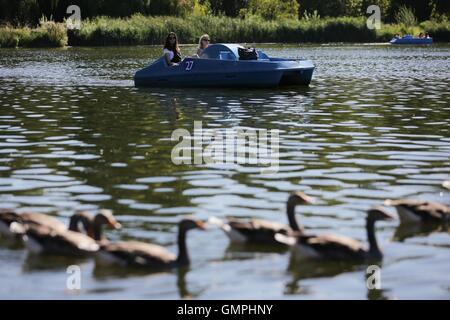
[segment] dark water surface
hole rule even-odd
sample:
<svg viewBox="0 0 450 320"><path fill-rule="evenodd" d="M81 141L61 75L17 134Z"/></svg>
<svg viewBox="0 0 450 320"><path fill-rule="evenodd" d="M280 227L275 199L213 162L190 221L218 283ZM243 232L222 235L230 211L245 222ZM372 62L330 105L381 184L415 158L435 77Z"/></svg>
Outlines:
<svg viewBox="0 0 450 320"><path fill-rule="evenodd" d="M301 190L316 198L316 204L298 208L302 222L309 231L341 233L365 241L365 210L386 198L416 197L450 204L449 192L441 188L442 181L450 178L450 46L414 47L395 47L375 45L275 46L263 46L269 55L280 57L306 57L313 60L317 67L311 86L307 88L285 88L265 90L135 89L132 80L133 73L159 55L160 47L39 49L0 50L0 207L36 210L59 216L65 220L77 209L95 210L100 207L112 208L124 227L119 231L107 232L111 240L136 239L158 243L176 252L176 223L187 213L204 220L211 216L252 216L285 222L284 205L290 190ZM212 227L207 233L191 231L188 242L192 263L191 268L156 274L124 274L96 268L93 260L76 261L57 258L38 258L27 256L25 252L0 242L0 298L132 298L143 299L188 297L199 298L285 298L289 299L332 298L344 299L391 298L450 299L450 237L448 232L413 233L404 240L395 222L379 224L378 237L386 253L382 268L382 290L370 291L366 288L365 266L343 266L327 263L294 264L289 252L273 253L231 246L221 230ZM247 165L173 165L170 153L175 144L170 139L173 130L183 128L193 132L194 120L202 120L205 127L220 129L246 127L280 130L280 168L277 174L261 174L259 167ZM82 267L82 289L77 294L66 290L66 265L77 263ZM183 47L184 53L194 52L196 47Z"/></svg>

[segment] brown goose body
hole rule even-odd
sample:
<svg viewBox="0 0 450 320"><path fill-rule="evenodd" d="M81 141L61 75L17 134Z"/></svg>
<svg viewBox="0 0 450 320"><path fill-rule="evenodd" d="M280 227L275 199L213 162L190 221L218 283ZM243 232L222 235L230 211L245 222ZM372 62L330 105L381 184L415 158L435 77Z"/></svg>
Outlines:
<svg viewBox="0 0 450 320"><path fill-rule="evenodd" d="M444 205L436 202L426 201L411 199L407 199L391 200L389 199L385 201L385 205L394 206L396 209L402 223L437 223L446 222L450 221L450 207Z"/></svg>
<svg viewBox="0 0 450 320"><path fill-rule="evenodd" d="M353 261L376 260L381 260L383 256L382 252L378 246L375 234L375 222L379 220L390 220L394 218L382 208L373 208L368 211L366 222L366 227L369 244L369 248L367 248L360 242L354 239L344 236L332 234L312 235L299 234L294 237L287 237L283 235L276 235L277 240L293 246L299 258L314 259L349 260Z"/></svg>
<svg viewBox="0 0 450 320"><path fill-rule="evenodd" d="M27 249L34 254L49 254L56 255L79 256L84 256L89 255L95 252L99 249L99 245L95 240L88 236L81 233L68 230L60 231L42 225L38 226L31 225L27 227L24 237Z"/></svg>
<svg viewBox="0 0 450 320"><path fill-rule="evenodd" d="M231 230L227 233L232 241L237 242L244 243L273 244L277 244L274 237L275 233L279 233L287 235L291 233L292 229L287 225L279 223L266 220L259 219L241 220L233 218L228 218L228 224Z"/></svg>
<svg viewBox="0 0 450 320"><path fill-rule="evenodd" d="M34 212L28 212L18 213L12 210L0 210L0 233L8 237L22 236L25 232L25 228L28 226L44 226L57 231L69 231L84 232L94 238L94 233L100 224L108 224L112 226L119 223L112 217L112 213L110 210L100 209L98 214L94 217L87 212L83 211L78 211L71 216L68 226L56 218L45 214Z"/></svg>
<svg viewBox="0 0 450 320"><path fill-rule="evenodd" d="M126 242L110 243L102 246L100 254L102 259L109 260L108 262L122 266L140 266L144 267L149 266L158 269L172 266L178 257L161 246L137 241L128 241Z"/></svg>
<svg viewBox="0 0 450 320"><path fill-rule="evenodd" d="M24 238L26 246L31 253L38 254L67 255L72 256L83 256L91 254L99 250L99 244L103 241L102 232L102 225L106 225L112 228L118 229L122 226L117 222L110 211L103 209L93 218L86 213L80 212L76 213L70 224L70 229L77 229L78 221L82 222L84 229L88 232L85 234L71 230L65 229L61 230L45 225L36 225L32 224L26 225Z"/></svg>
<svg viewBox="0 0 450 320"><path fill-rule="evenodd" d="M56 218L45 214L34 212L24 212L20 214L12 210L2 210L0 213L0 233L4 236L8 238L17 238L21 237L24 233L25 229L23 228L27 225L42 226L47 226L55 230L61 231L68 230L64 223L60 221Z"/></svg>
<svg viewBox="0 0 450 320"><path fill-rule="evenodd" d="M275 238L276 233L277 234L289 235L295 232L303 231L295 219L295 207L299 204L307 204L312 202L312 199L301 192L293 192L289 197L287 203L287 208L286 213L289 221L289 225L284 224L267 220L257 219L250 219L248 220L232 218L228 218L226 222L223 221L214 217L209 221L220 226L232 242L241 243L266 244L271 245L281 245Z"/></svg>
<svg viewBox="0 0 450 320"><path fill-rule="evenodd" d="M166 269L190 264L186 243L186 235L188 230L195 229L205 230L204 222L185 219L179 223L178 240L178 247L179 251L177 256L167 250L162 246L136 241L130 241L115 243L110 243L103 245L97 255L99 263L105 265L116 265L124 267L135 267L146 268L155 270Z"/></svg>
<svg viewBox="0 0 450 320"><path fill-rule="evenodd" d="M354 239L340 235L330 234L324 234L322 235L300 236L297 243L299 255L308 258L324 258L336 260L364 260L367 253L362 243Z"/></svg>

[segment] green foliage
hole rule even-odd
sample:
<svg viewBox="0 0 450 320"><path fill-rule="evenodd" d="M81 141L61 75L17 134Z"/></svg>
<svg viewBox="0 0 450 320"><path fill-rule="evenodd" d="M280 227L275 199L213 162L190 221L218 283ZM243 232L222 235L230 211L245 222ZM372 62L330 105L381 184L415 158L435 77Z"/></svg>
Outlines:
<svg viewBox="0 0 450 320"><path fill-rule="evenodd" d="M12 28L8 26L0 28L0 47L16 47L20 46L27 47L63 47L67 45L68 41L67 31L65 25L61 23L57 23L43 19L42 19L39 27L31 29L27 27L17 28Z"/></svg>
<svg viewBox="0 0 450 320"><path fill-rule="evenodd" d="M302 18L307 21L319 21L320 19L320 15L319 15L317 10L315 10L311 13L308 13L308 11L305 11Z"/></svg>
<svg viewBox="0 0 450 320"><path fill-rule="evenodd" d="M444 19L445 20L441 22L435 21L426 21L421 23L420 26L425 32L429 34L436 39L443 42L450 42L450 23L448 20Z"/></svg>
<svg viewBox="0 0 450 320"><path fill-rule="evenodd" d="M380 9L383 20L385 20L391 9L392 1L390 0L363 0L361 6L362 6L361 10L361 14L365 15L367 8L371 5L376 5L380 7Z"/></svg>
<svg viewBox="0 0 450 320"><path fill-rule="evenodd" d="M356 16L362 15L362 8L363 0L330 0L326 1L310 0L300 0L300 10L302 15L306 11L312 12L316 10L321 16L330 17ZM363 9L365 13L367 7Z"/></svg>
<svg viewBox="0 0 450 320"><path fill-rule="evenodd" d="M442 1L438 0L431 0L430 3L431 9L430 20L433 21L440 22L444 23L450 20L450 2L446 1L447 5L445 7Z"/></svg>
<svg viewBox="0 0 450 320"><path fill-rule="evenodd" d="M375 31L367 29L364 17L357 18L347 17L329 19L301 20L296 19L266 20L259 16L252 15L245 19L233 18L222 16L188 16L184 18L174 17L146 17L142 15L135 15L127 19L112 19L105 17L100 17L84 21L80 30L74 30L70 38L70 45L112 45L135 44L162 44L164 38L169 31L175 31L182 43L196 43L200 35L206 33L211 35L213 42L321 42L338 41L342 42L375 41L376 37Z"/></svg>
<svg viewBox="0 0 450 320"><path fill-rule="evenodd" d="M387 42L391 40L396 34L401 34L400 29L398 25L387 24L383 24L381 29L376 30L377 37L377 41L383 42Z"/></svg>
<svg viewBox="0 0 450 320"><path fill-rule="evenodd" d="M261 17L266 20L287 19L297 19L299 10L299 5L297 0L249 0L248 7L241 9L240 15L244 17L248 16L253 15Z"/></svg>
<svg viewBox="0 0 450 320"><path fill-rule="evenodd" d="M0 28L0 48L14 48L19 46L19 31L15 29L8 26L6 27Z"/></svg>
<svg viewBox="0 0 450 320"><path fill-rule="evenodd" d="M35 28L24 27L14 28L7 26L0 28L0 47L36 46L60 47L68 44L82 46L131 45L142 45L147 44L162 45L165 37L170 31L176 31L182 43L197 43L200 35L207 33L212 37L213 42L255 43L264 42L298 43L311 42L319 43L330 42L366 42L387 41L397 34L428 32L437 41L450 41L450 27L448 22L426 21L417 26L409 27L402 24L383 24L381 30L368 30L365 17L358 17L320 18L313 14L308 14L308 19L296 19L266 20L259 16L252 15L245 19L234 18L223 16L201 15L181 17L162 16L154 17L137 14L127 18L119 18L99 17L83 20L81 30L68 30L69 41L64 24L41 20L39 27Z"/></svg>
<svg viewBox="0 0 450 320"><path fill-rule="evenodd" d="M40 22L40 27L31 31L31 36L29 46L38 47L62 47L66 46L68 41L67 32L65 24L60 23L56 23L53 21L49 21L43 18Z"/></svg>
<svg viewBox="0 0 450 320"><path fill-rule="evenodd" d="M417 25L417 19L414 12L411 8L405 6L401 6L398 11L395 17L398 24L402 24L406 27L412 27L416 25Z"/></svg>
<svg viewBox="0 0 450 320"><path fill-rule="evenodd" d="M66 10L69 5L78 5L81 9L83 19L92 19L99 16L121 17L126 18L138 13L148 16L168 16L185 17L191 15L199 16L206 15L223 15L231 17L238 17L240 13L246 16L257 15L267 20L304 18L305 12L309 15L317 10L317 16L324 17L365 16L367 7L372 4L380 6L383 22L388 23L395 21L395 15L401 6L406 6L413 9L419 21L423 21L428 19L442 21L443 17L450 18L450 1L446 0L0 0L0 24L8 23L17 26L27 25L32 26L39 26L39 17L44 16L57 22L63 22L67 15Z"/></svg>
<svg viewBox="0 0 450 320"><path fill-rule="evenodd" d="M206 1L204 3L200 3L200 1L198 0L193 0L192 12L190 13L194 16L204 16L211 15L212 13L210 2Z"/></svg>
<svg viewBox="0 0 450 320"><path fill-rule="evenodd" d="M201 34L208 33L212 38L213 42L234 42L238 43L277 42L295 43L304 42L370 42L390 40L395 34L403 34L408 33L419 34L427 29L416 26L409 29L402 25L395 25L383 24L382 30L371 30L367 28L365 17L347 17L315 19L300 19L266 20L259 16L253 15L245 19L233 18L222 16L188 16L183 18L177 17L148 17L138 14L126 19L113 19L105 17L100 17L82 22L82 29L74 31L70 38L70 45L114 45L137 44L161 44L169 31L176 31L182 43L197 43ZM448 23L435 25L427 24L430 34L441 33L450 31ZM436 35L436 41L440 39Z"/></svg>

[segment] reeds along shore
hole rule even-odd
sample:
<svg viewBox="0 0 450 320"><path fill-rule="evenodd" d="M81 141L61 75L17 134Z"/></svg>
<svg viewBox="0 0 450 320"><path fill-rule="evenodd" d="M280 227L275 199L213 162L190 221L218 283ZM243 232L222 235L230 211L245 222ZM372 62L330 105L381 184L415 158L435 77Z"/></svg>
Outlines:
<svg viewBox="0 0 450 320"><path fill-rule="evenodd" d="M269 21L256 17L244 19L219 16L193 16L184 18L163 16L155 17L137 14L125 19L118 18L98 17L82 21L81 30L67 30L64 23L56 23L52 21L42 21L37 28L4 26L0 28L0 47L63 47L67 45L74 46L101 46L161 44L168 31L176 31L182 43L196 43L200 35L206 32L210 34L215 42L248 43L262 43L266 42L287 43L367 42L387 42L396 34L418 34L422 32L430 34L436 42L450 42L450 22L425 21L413 27L407 27L401 24L383 24L380 30L371 30L366 27L366 17L348 17Z"/></svg>

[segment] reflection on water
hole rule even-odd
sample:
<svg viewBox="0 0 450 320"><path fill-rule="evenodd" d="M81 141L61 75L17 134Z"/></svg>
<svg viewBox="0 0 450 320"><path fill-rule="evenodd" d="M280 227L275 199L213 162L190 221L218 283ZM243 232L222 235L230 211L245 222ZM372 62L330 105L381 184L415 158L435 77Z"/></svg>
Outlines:
<svg viewBox="0 0 450 320"><path fill-rule="evenodd" d="M393 238L399 241L403 241L408 238L421 236L426 237L434 233L442 232L443 233L448 233L449 229L447 225L434 224L431 223L427 224L406 224L408 225L401 224L396 230ZM447 246L450 246L450 243L446 243Z"/></svg>
<svg viewBox="0 0 450 320"><path fill-rule="evenodd" d="M25 273L33 272L41 270L52 271L59 271L66 272L67 267L71 265L79 265L88 260L86 259L76 258L60 256L39 256L31 254L27 254L22 267L22 272Z"/></svg>
<svg viewBox="0 0 450 320"><path fill-rule="evenodd" d="M289 259L288 272L292 275L292 279L287 283L285 293L293 295L296 294L307 294L308 290L308 286L304 287L301 280L304 279L314 278L333 277L345 272L358 271L362 273L366 270L360 266L357 266L351 263L342 262L330 263L324 263L321 261L302 261L301 263L296 259L295 255L291 255Z"/></svg>
<svg viewBox="0 0 450 320"><path fill-rule="evenodd" d="M416 197L450 204L449 191L441 187L442 181L450 179L450 100L448 88L449 46L399 48L375 46L279 46L264 48L271 55L282 57L308 57L315 61L317 68L311 87L262 90L234 89L195 90L177 89L135 89L131 80L134 72L156 57L160 48L72 48L61 50L0 50L0 207L37 210L58 216L64 220L76 209L94 210L100 207L112 208L125 228L107 233L112 240L135 239L161 244L176 252L176 224L184 214L207 220L210 215L256 217L285 222L284 204L290 191L301 190L318 199L315 205L298 207L299 217L308 231L341 233L365 241L365 210L387 198ZM97 269L93 260L75 261L83 268L82 289L77 295L66 291L66 266L74 262L45 257L31 261L22 250L8 247L3 240L0 247L0 296L24 298L231 298L450 298L447 270L450 258L448 229L428 230L396 230L396 223L380 224L377 235L384 248L385 258L382 268L382 289L374 291L365 287L365 266L343 266L332 263L316 263L291 266L291 253L231 246L223 233L214 227L206 233L189 233L188 242L192 263L191 268L156 274L128 273ZM172 131L181 127L193 133L194 121L202 121L204 128L221 129L243 127L280 130L280 168L277 174L261 174L259 167L248 165L174 165L171 161ZM194 51L195 47L185 47L184 52Z"/></svg>

